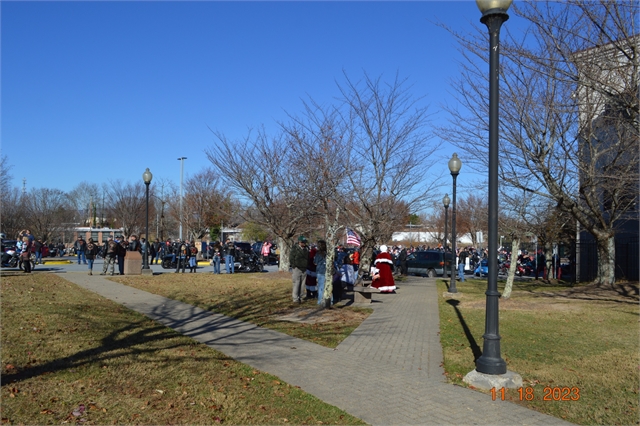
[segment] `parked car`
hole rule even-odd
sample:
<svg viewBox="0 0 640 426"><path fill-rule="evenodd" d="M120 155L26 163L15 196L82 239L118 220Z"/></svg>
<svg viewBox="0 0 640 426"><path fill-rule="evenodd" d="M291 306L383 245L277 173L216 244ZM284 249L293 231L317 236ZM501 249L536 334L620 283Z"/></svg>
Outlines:
<svg viewBox="0 0 640 426"><path fill-rule="evenodd" d="M273 243L270 250L270 254L268 258L268 264L274 264L278 265L279 263L279 254L277 254L277 245ZM261 253L263 242L259 241L253 244L252 243L252 248L255 253L260 256L262 256Z"/></svg>
<svg viewBox="0 0 640 426"><path fill-rule="evenodd" d="M410 274L425 276L429 277L444 276L445 274L450 277L451 265L451 253L446 253L436 250L425 250L423 251L418 251L411 254L407 257L407 272Z"/></svg>

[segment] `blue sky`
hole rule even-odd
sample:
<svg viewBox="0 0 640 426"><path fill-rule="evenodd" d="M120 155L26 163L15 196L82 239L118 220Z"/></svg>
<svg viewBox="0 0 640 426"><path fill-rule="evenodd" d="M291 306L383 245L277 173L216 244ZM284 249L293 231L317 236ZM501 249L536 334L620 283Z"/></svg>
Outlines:
<svg viewBox="0 0 640 426"><path fill-rule="evenodd" d="M408 2L0 2L2 23L1 44L2 154L8 156L14 186L22 187L22 178L27 177L27 189L45 187L69 191L82 181L100 184L117 178L127 182L139 181L148 166L156 178L180 183L180 163L176 158L184 156L185 178L210 165L203 152L215 142L210 128L233 138L241 138L249 129L264 125L268 131L276 129L276 122L301 111L301 100L309 96L324 104L338 95L336 81L343 82L343 70L356 81L365 73L392 80L397 72L410 80L415 97L424 96L437 123L447 119L439 107L450 98L449 78L457 72L459 56L453 38L433 22L441 22L464 31L479 23L480 14L474 1ZM434 172L447 172L446 163L454 149L444 144L440 150L442 169ZM465 175L464 165L458 183L463 184L483 177ZM450 192L449 178L441 191Z"/></svg>

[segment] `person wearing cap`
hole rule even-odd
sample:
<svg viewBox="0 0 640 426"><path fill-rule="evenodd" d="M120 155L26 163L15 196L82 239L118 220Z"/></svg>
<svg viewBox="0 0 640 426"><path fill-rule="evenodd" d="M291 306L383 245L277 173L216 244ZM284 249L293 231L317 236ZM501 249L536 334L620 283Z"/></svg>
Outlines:
<svg viewBox="0 0 640 426"><path fill-rule="evenodd" d="M379 289L383 293L390 293L396 290L395 284L391 267L392 267L393 263L391 256L388 252L388 247L385 245L380 245L380 252L376 257L374 263L376 270L371 286Z"/></svg>
<svg viewBox="0 0 640 426"><path fill-rule="evenodd" d="M302 303L303 293L306 292L306 272L309 256L309 251L307 245L307 241L305 237L301 235L298 239L298 243L291 248L289 259L289 263L292 270L292 293L293 303Z"/></svg>

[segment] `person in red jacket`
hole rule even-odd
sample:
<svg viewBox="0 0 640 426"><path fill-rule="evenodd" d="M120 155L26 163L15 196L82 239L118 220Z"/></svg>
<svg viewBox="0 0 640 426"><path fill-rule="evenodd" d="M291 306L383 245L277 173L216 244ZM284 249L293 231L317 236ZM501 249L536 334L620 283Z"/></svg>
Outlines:
<svg viewBox="0 0 640 426"><path fill-rule="evenodd" d="M386 245L382 245L380 248L380 252L376 257L374 264L377 269L376 273L373 276L372 287L378 288L383 293L392 293L396 288L393 276L392 269L393 261Z"/></svg>

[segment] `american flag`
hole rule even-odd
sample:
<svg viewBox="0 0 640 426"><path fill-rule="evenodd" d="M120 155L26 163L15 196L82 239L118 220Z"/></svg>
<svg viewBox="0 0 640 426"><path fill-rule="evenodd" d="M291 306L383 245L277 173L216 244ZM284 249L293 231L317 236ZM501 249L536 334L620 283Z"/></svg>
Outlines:
<svg viewBox="0 0 640 426"><path fill-rule="evenodd" d="M346 242L347 244L351 244L359 247L361 244L361 240L357 233L351 229L350 228L346 228L346 234L347 238Z"/></svg>

